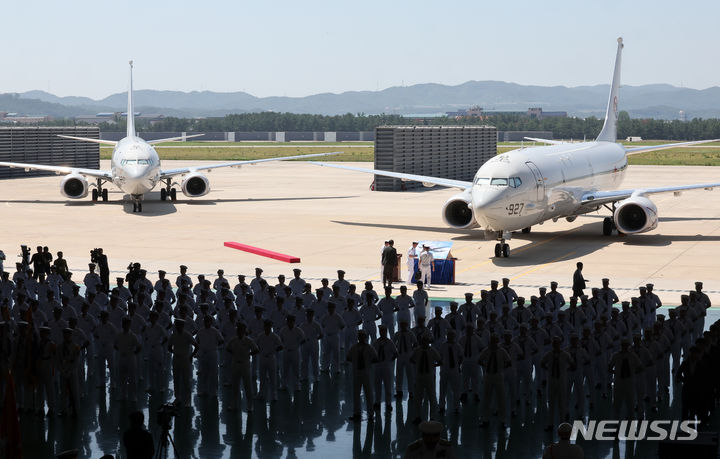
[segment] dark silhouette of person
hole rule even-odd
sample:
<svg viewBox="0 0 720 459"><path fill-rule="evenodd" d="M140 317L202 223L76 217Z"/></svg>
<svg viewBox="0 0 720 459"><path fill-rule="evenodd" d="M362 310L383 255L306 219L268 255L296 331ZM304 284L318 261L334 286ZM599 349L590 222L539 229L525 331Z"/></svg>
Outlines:
<svg viewBox="0 0 720 459"><path fill-rule="evenodd" d="M102 248L97 248L97 258L96 263L98 267L101 280L102 280L103 285L108 286L110 285L109 280L109 274L110 274L108 262L107 255L105 255Z"/></svg>
<svg viewBox="0 0 720 459"><path fill-rule="evenodd" d="M573 296L579 298L583 295L583 291L586 287L588 280L584 278L582 273L583 267L583 262L577 262L576 266L577 268L573 275L573 283L572 288L573 292Z"/></svg>
<svg viewBox="0 0 720 459"><path fill-rule="evenodd" d="M389 240L387 246L383 248L381 261L383 268L383 286L391 287L397 264L397 251L394 247L394 240Z"/></svg>
<svg viewBox="0 0 720 459"><path fill-rule="evenodd" d="M37 246L36 251L31 257L30 262L33 266L33 277L36 281L40 274L44 273L45 257L43 253L43 246Z"/></svg>
<svg viewBox="0 0 720 459"><path fill-rule="evenodd" d="M130 428L126 430L123 436L123 443L126 450L126 455L127 459L152 459L155 453L153 439L152 435L144 428L144 415L140 410L129 414Z"/></svg>

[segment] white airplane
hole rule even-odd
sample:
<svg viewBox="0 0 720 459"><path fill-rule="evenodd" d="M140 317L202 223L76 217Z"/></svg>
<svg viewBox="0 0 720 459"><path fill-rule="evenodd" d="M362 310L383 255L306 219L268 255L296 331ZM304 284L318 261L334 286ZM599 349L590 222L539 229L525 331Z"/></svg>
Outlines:
<svg viewBox="0 0 720 459"><path fill-rule="evenodd" d="M182 192L188 197L194 198L206 195L210 190L209 179L198 171L227 167L237 167L255 163L334 155L342 152L334 152L230 162L217 164L192 166L173 169L161 169L159 156L153 145L163 142L182 140L203 135L202 134L145 141L136 135L134 121L133 90L132 70L134 61L130 61L130 70L127 113L127 135L119 141L114 141L59 135L59 137L79 141L84 141L114 146L110 170L104 170L10 162L0 162L0 166L47 171L66 176L61 183L61 193L68 198L75 199L85 198L92 186L92 200L97 201L99 197L104 201L108 200L107 188L103 186L106 182L112 182L120 189L131 196L133 200L133 212L142 212L142 198L160 182L164 183L159 193L161 200L176 200L177 193L172 180L179 175L184 177L180 185ZM95 179L97 183L89 184L87 178Z"/></svg>
<svg viewBox="0 0 720 459"><path fill-rule="evenodd" d="M697 184L651 188L619 189L627 168L629 155L650 151L715 141L709 140L628 148L616 142L616 131L621 60L623 45L622 38L618 38L615 66L604 126L596 140L591 142L570 143L541 139L527 138L551 145L513 150L496 156L481 166L472 182L315 162L312 164L422 182L428 186L436 185L464 190L450 198L443 206L442 215L447 226L461 229L484 228L486 238L497 238L495 257L509 257L510 249L506 242L517 229L527 234L533 225L565 218L572 223L579 215L595 211L604 207L612 212L612 217L605 217L603 224L603 235L611 235L614 230L626 234L642 233L655 229L658 223L657 206L648 198L651 194L720 187L720 183Z"/></svg>

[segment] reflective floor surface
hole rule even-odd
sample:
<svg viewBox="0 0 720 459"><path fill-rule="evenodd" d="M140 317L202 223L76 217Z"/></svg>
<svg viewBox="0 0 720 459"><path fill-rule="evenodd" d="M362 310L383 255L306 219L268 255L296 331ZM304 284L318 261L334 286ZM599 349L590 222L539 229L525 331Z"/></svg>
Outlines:
<svg viewBox="0 0 720 459"><path fill-rule="evenodd" d="M218 398L194 395L192 408L180 408L170 431L179 458L251 458L354 457L394 458L402 456L408 444L419 437L418 428L410 421L416 416L412 403L408 406L407 394L403 400L393 400L392 412L386 412L384 405L373 422L352 423L346 419L352 414L351 380L344 373L339 375L323 374L318 384L306 385L294 394L279 392L279 401L270 403L254 401L255 413L227 411L228 389L223 387ZM78 418L45 418L22 413L21 424L24 456L32 458L52 457L55 452L78 447L82 458L101 458L105 453L123 457L122 434L128 426L128 413L138 409L144 411L146 422L157 444L161 433L155 414L161 405L172 400L171 394L160 397L146 395L137 403L115 401L113 394L89 384L84 387L85 395ZM546 410L534 395L530 406L521 405L507 428L501 428L496 415L488 428L478 426L481 405L472 400L462 406L459 414L449 413L439 419L445 425L447 438L455 445L456 457L488 458L493 457L529 458L540 457L545 446L556 439L554 434L544 432ZM587 458L643 458L657 456L658 443L651 441L579 441ZM669 400L662 401L653 419L680 419L679 397L672 387ZM594 409L584 413L592 419L612 419L612 409L608 401L593 393ZM720 318L720 311L710 310L705 326ZM700 430L718 430L718 419L704 427ZM571 406L571 420L581 415ZM171 444L168 457L174 457Z"/></svg>

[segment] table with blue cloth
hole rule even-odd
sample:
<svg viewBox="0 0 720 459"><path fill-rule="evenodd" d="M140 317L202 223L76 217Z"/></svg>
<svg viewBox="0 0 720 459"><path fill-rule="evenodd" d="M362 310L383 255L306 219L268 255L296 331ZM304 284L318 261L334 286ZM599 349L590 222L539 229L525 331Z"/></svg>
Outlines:
<svg viewBox="0 0 720 459"><path fill-rule="evenodd" d="M435 259L434 262L435 268L432 272L431 279L431 285L449 285L455 283L455 259L452 258L448 259ZM414 271L413 282L417 282L419 279L419 263L418 259L414 259Z"/></svg>

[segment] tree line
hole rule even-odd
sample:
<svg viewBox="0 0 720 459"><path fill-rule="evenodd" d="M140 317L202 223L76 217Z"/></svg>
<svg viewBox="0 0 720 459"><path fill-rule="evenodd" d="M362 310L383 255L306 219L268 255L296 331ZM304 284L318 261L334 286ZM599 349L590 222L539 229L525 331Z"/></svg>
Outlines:
<svg viewBox="0 0 720 459"><path fill-rule="evenodd" d="M604 121L595 117L582 118L574 117L554 117L538 119L522 114L496 114L480 117L464 117L410 118L399 115L385 114L378 115L350 114L330 116L326 115L263 112L227 115L223 117L199 119L168 117L152 123L137 121L139 131L171 132L285 131L372 131L375 127L385 125L493 125L500 131L552 131L554 139L593 139L600 131ZM720 119L705 119L697 118L687 121L676 120L632 119L627 112L620 112L618 122L618 138L623 139L629 136L639 136L645 139L691 140L720 138ZM115 124L103 123L99 126L101 131L125 131L126 121L122 119ZM57 120L67 126L68 121Z"/></svg>

